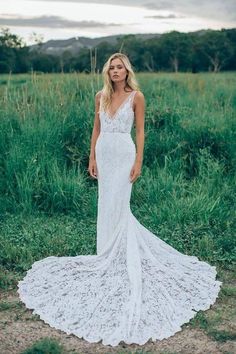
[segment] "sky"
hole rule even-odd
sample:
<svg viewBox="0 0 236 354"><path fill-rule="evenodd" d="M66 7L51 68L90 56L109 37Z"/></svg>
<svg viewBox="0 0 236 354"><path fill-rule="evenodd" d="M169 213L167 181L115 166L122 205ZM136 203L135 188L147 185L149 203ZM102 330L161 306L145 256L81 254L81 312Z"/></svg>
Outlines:
<svg viewBox="0 0 236 354"><path fill-rule="evenodd" d="M154 33L165 33L174 30L182 32L190 32L203 29L209 29L236 28L236 0L169 0L165 1L161 0L122 0L118 1L110 0L20 0L0 0L0 29L8 27L11 33L16 34L24 39L25 43L29 45L34 43L34 34L40 37L45 42L51 39L68 39L74 37L88 37L93 38L119 34Z"/></svg>

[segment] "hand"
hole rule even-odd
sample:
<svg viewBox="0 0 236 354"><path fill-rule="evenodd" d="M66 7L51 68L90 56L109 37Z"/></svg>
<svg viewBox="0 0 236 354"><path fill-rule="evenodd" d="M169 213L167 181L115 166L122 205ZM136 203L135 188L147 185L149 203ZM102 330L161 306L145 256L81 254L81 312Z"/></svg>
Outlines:
<svg viewBox="0 0 236 354"><path fill-rule="evenodd" d="M137 179L141 174L141 170L142 164L138 162L135 162L131 170L130 175L130 182L132 183L136 181Z"/></svg>
<svg viewBox="0 0 236 354"><path fill-rule="evenodd" d="M98 176L97 169L96 160L94 158L90 158L89 161L89 165L88 170L90 174L90 176L97 179L97 174Z"/></svg>

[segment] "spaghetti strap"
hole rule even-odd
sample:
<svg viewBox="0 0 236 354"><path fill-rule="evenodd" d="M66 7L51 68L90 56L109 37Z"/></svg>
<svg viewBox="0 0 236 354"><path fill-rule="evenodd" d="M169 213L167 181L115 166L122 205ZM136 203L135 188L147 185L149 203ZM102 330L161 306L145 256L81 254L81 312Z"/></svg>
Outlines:
<svg viewBox="0 0 236 354"><path fill-rule="evenodd" d="M133 110L133 104L134 98L136 94L136 92L138 91L134 90L131 96L130 100L130 104Z"/></svg>

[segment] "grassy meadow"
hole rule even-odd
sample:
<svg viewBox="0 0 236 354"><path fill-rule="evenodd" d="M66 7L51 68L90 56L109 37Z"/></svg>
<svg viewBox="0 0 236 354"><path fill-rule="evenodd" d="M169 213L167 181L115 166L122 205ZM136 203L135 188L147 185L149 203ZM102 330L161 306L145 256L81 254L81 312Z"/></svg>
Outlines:
<svg viewBox="0 0 236 354"><path fill-rule="evenodd" d="M5 291L16 288L17 282L36 260L49 256L71 256L81 254L96 254L97 181L90 177L87 170L94 116L94 95L102 86L102 77L98 75L74 74L49 74L37 75L33 73L28 75L0 75L0 290ZM131 209L139 221L159 237L183 253L195 256L217 266L219 276L223 278L223 271L233 271L236 262L236 220L235 216L236 190L236 73L195 73L157 73L153 74L139 73L137 78L146 100L145 131L146 135L142 175L133 185ZM232 318L232 299L226 316L225 309L209 318L200 313L192 322L194 326L206 329L216 340L233 339L232 332L217 331L214 326L223 323L221 318ZM220 295L223 302L235 295L234 279L228 274L231 280ZM0 310L5 308L9 305L0 302ZM135 128L131 134L135 142Z"/></svg>
<svg viewBox="0 0 236 354"><path fill-rule="evenodd" d="M32 75L5 75L0 77L0 218L1 266L8 270L25 271L33 261L49 255L70 255L96 253L97 181L89 176L87 169L94 115L94 95L102 86L101 75L71 74L58 74ZM230 265L236 260L235 243L235 184L236 160L235 156L236 96L236 73L213 74L209 73L194 74L186 73L173 74L163 73L149 74L139 73L137 78L146 99L145 129L146 135L142 177L134 183L131 201L132 210L141 223L164 240L179 250L216 264ZM135 142L135 128L131 134Z"/></svg>

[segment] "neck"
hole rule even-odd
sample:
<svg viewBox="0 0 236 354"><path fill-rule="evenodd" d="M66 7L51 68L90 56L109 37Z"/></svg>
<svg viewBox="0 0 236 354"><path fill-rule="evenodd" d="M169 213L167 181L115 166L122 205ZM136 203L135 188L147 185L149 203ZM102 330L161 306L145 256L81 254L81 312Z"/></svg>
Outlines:
<svg viewBox="0 0 236 354"><path fill-rule="evenodd" d="M122 95L124 93L126 85L125 81L120 81L122 82L115 82L113 86L114 92L116 92L119 96L120 94Z"/></svg>

